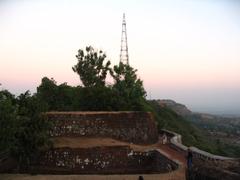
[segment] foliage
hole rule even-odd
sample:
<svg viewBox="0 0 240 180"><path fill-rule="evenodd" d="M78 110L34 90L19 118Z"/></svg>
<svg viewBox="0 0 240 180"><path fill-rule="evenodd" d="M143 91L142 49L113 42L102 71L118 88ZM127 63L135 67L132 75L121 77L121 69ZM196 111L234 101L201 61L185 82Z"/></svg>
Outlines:
<svg viewBox="0 0 240 180"><path fill-rule="evenodd" d="M8 151L14 157L18 160L20 166L29 166L30 158L33 156L42 148L49 146L50 142L48 138L48 134L49 124L42 118L44 117L40 114L46 110L45 104L38 99L36 95L31 96L31 95L28 91L20 95L16 98L8 92L6 97L6 91L0 91L0 105L1 109L0 114L0 123L2 128L0 128L0 133L1 137L0 141L1 147L1 151Z"/></svg>
<svg viewBox="0 0 240 180"><path fill-rule="evenodd" d="M188 146L194 146L211 153L219 155L234 157L239 157L240 155L240 147L232 144L223 143L223 142L219 140L217 141L213 139L212 139L208 136L206 134L203 130L199 128L192 123L188 121L181 116L177 114L171 109L165 106L160 106L157 101L153 100L152 101L148 101L146 105L145 103L145 108L147 111L151 111L154 115L158 123L158 128L159 130L163 128L176 132L182 135L183 140L183 144L187 145Z"/></svg>
<svg viewBox="0 0 240 180"><path fill-rule="evenodd" d="M117 67L117 64L112 70L110 67L110 60L105 63L106 55L102 51L96 52L90 45L85 51L80 49L77 56L78 62L73 68L74 72L78 73L84 86L73 87L69 86L65 83L58 85L55 80L44 77L40 85L37 89L37 96L46 103L48 110L55 111L68 111L75 110L96 111L109 110L107 111L130 110L143 110L146 92L144 90L142 81L138 78L136 72L138 71L127 65L120 63ZM106 85L105 79L109 71L115 83L111 85Z"/></svg>
<svg viewBox="0 0 240 180"><path fill-rule="evenodd" d="M15 102L15 98L11 93L6 90L2 90L4 91L0 91L0 134L0 151L6 150L7 151L9 150L11 146L11 142L13 141L14 137L14 132L15 132L17 127L16 126L17 108Z"/></svg>
<svg viewBox="0 0 240 180"><path fill-rule="evenodd" d="M104 87L89 87L83 88L82 94L83 94L82 98L81 99L81 104L80 109L86 111L110 111L117 110L116 107L117 103L116 98L113 93L112 89L110 87L106 87L102 86Z"/></svg>
<svg viewBox="0 0 240 180"><path fill-rule="evenodd" d="M111 76L113 77L115 84L114 82L113 88L112 88L115 95L118 99L118 109L123 110L143 110L143 103L145 100L146 93L143 86L143 82L138 78L136 73L137 71L138 70L134 69L128 65L121 62L120 63L117 67L117 65L114 66L113 70L111 70Z"/></svg>
<svg viewBox="0 0 240 180"><path fill-rule="evenodd" d="M52 78L50 79L46 77L43 77L41 83L37 88L37 92L36 96L42 101L45 103L48 110L53 111L51 110L58 111L62 111L79 110L80 105L81 101L82 88L78 86L76 87L68 86L67 83L63 83L57 86L57 82Z"/></svg>
<svg viewBox="0 0 240 180"><path fill-rule="evenodd" d="M204 136L200 129L199 129L192 124L190 123L181 116L177 114L172 110L169 108L164 106L160 106L157 101L153 100L148 103L151 107L151 111L158 115L156 116L155 116L158 123L158 128L160 129L164 128L178 133L182 135L183 139L183 143L187 146L195 146L199 148L209 152L214 153L218 152L217 150L217 146L213 145L211 141L209 141L207 137Z"/></svg>
<svg viewBox="0 0 240 180"><path fill-rule="evenodd" d="M58 97L56 81L54 79L50 79L46 77L43 77L41 83L39 87L37 87L37 96L41 99L47 102L48 109L56 109L56 101Z"/></svg>
<svg viewBox="0 0 240 180"><path fill-rule="evenodd" d="M106 55L100 50L99 52L95 51L93 47L89 46L87 48L86 46L86 51L80 49L77 55L76 56L78 60L78 63L72 68L74 72L78 73L83 84L86 87L105 86L105 81L107 74L110 69L109 67L111 63L108 60L104 65L104 61L106 57Z"/></svg>
<svg viewBox="0 0 240 180"><path fill-rule="evenodd" d="M240 146L238 142L237 144L237 138L239 137L240 133L240 118L234 117L224 117L213 115L209 115L205 117L200 114L195 113L190 115L186 116L186 119L200 129L204 135L208 136L208 140L209 138L217 148L217 153L225 156L234 157L240 157Z"/></svg>

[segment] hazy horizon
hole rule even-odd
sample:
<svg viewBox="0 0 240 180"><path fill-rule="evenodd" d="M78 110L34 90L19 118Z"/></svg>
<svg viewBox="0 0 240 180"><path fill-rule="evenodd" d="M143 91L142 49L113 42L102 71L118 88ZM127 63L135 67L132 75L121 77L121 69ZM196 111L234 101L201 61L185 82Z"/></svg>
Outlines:
<svg viewBox="0 0 240 180"><path fill-rule="evenodd" d="M0 77L1 89L6 89L15 94L20 94L27 90L34 92L44 76L55 79L59 84L66 82L70 85L76 86L80 84L78 75L73 72L71 68L78 61L75 57L78 49L84 48L89 45L106 52L113 65L119 63L122 15L126 14L127 29L130 65L137 69L140 77L143 81L149 99L170 99L183 104L193 111L215 114L229 114L240 115L240 1L231 0L209 1L182 0L176 1L143 0L137 1L116 1L104 0L100 2L96 0L83 1L71 0L67 1L47 0L38 1L24 0L1 0L0 5Z"/></svg>

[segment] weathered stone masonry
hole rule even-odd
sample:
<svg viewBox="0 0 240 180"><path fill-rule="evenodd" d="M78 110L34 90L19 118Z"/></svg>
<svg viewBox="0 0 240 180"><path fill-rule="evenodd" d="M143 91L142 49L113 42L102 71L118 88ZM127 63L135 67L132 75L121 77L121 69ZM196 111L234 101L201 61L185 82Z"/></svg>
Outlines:
<svg viewBox="0 0 240 180"><path fill-rule="evenodd" d="M178 169L178 164L169 159L163 155L157 150L153 150L145 152L135 151L128 146L124 145L112 145L85 147L80 144L78 146L72 147L68 145L59 147L54 145L53 148L41 153L39 156L35 157L35 161L32 161L31 168L31 173L58 174L119 174L142 173L163 173ZM77 138L85 137L90 138L99 137L116 139L137 144L151 144L157 142L158 138L158 133L157 128L151 113L143 112L48 112L46 115L48 120L54 123L54 125L50 133L52 137L79 137Z"/></svg>
<svg viewBox="0 0 240 180"><path fill-rule="evenodd" d="M108 137L124 141L140 144L149 144L157 142L158 138L158 133L157 128L151 113L145 112L49 112L45 114L50 122L51 121L55 124L51 132L52 137L79 137L83 136L92 137Z"/></svg>
<svg viewBox="0 0 240 180"><path fill-rule="evenodd" d="M40 159L42 161L36 160L41 163L32 167L32 172L36 171L38 173L61 174L120 174L143 173L159 173L168 172L177 168L177 164L173 162L161 154L157 151L139 152L131 150L128 146L103 146L105 147L81 148L56 148L41 154Z"/></svg>
<svg viewBox="0 0 240 180"><path fill-rule="evenodd" d="M169 159L158 150L151 150L147 151L141 150L134 150L130 148L130 145L124 145L113 140L116 139L126 141L124 144L134 143L141 144L150 144L155 143L158 139L158 133L157 128L151 113L141 112L49 112L45 114L46 118L54 124L54 125L50 132L53 142L53 147L42 151L34 156L30 161L30 165L29 169L24 169L21 173L48 174L118 174L153 173L164 173L176 170L179 166L177 163ZM79 143L81 138L85 139L100 140L112 139L111 144L92 144L89 146ZM60 139L64 139L68 136L68 140L66 144Z"/></svg>

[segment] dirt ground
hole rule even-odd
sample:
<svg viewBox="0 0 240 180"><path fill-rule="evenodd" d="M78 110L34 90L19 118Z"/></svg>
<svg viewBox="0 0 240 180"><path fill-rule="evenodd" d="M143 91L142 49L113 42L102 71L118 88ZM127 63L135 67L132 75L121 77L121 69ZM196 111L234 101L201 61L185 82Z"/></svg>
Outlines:
<svg viewBox="0 0 240 180"><path fill-rule="evenodd" d="M143 151L155 148L160 144L158 143L157 143L149 145L139 145L121 141L110 138L99 138L81 137L70 137L72 138L66 137L54 137L56 138L52 138L54 143L54 147L56 148L61 147L80 148L101 147L99 146L114 146L118 145L123 146L130 146L132 149L140 151Z"/></svg>
<svg viewBox="0 0 240 180"><path fill-rule="evenodd" d="M138 180L138 179L140 175L36 175L33 176L25 174L0 174L0 179L3 180ZM144 180L185 180L185 175L184 175L182 170L179 171L174 173L162 174L149 174L146 175L144 174L140 176L143 176Z"/></svg>

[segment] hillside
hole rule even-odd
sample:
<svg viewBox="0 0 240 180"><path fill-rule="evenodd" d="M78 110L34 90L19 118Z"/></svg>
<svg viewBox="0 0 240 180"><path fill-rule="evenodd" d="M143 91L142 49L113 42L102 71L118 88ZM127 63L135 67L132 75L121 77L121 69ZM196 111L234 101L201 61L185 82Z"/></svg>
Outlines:
<svg viewBox="0 0 240 180"><path fill-rule="evenodd" d="M239 157L240 155L240 118L234 117L226 117L215 115L204 113L198 113L192 112L184 105L177 103L172 100L156 100L155 103L159 106L165 108L169 108L184 119L186 121L192 125L201 135L201 137L206 138L212 142L206 144L210 144L210 147L213 147L214 152L221 155Z"/></svg>
<svg viewBox="0 0 240 180"><path fill-rule="evenodd" d="M188 146L195 146L199 148L212 153L216 153L217 151L216 147L214 145L213 146L211 141L206 137L202 131L193 124L181 116L179 115L170 108L166 106L161 105L155 100L151 101L148 101L149 107L149 111L153 112L158 123L158 125L159 129L160 129L164 128L178 133L182 135L183 139L183 143Z"/></svg>
<svg viewBox="0 0 240 180"><path fill-rule="evenodd" d="M175 102L175 101L167 99L162 99L164 100L156 100L157 102L161 107L166 106L168 107L178 114L182 116L191 115L192 113L185 105L178 103Z"/></svg>

